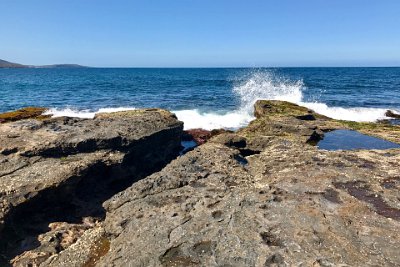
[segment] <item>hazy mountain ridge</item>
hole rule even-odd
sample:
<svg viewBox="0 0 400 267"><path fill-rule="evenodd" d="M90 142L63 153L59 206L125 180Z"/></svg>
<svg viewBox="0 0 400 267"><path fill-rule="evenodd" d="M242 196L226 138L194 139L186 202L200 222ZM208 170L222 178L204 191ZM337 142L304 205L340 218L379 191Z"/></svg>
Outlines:
<svg viewBox="0 0 400 267"><path fill-rule="evenodd" d="M30 67L25 65L9 62L4 60L2 60L0 59L0 68L25 68Z"/></svg>
<svg viewBox="0 0 400 267"><path fill-rule="evenodd" d="M77 64L63 64L45 65L40 66L30 65L25 65L17 63L15 63L3 60L0 59L0 68L87 68L86 66L82 66Z"/></svg>

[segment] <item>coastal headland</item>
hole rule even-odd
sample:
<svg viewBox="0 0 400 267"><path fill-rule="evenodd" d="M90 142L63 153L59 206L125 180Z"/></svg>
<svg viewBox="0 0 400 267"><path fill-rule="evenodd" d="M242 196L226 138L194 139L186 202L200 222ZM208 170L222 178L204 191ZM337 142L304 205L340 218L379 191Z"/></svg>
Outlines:
<svg viewBox="0 0 400 267"><path fill-rule="evenodd" d="M87 67L76 64L62 64L42 65L38 65L40 66L32 65L28 65L10 62L5 60L1 60L0 58L0 69L3 68L19 69L24 68L22 69L29 68L87 68Z"/></svg>
<svg viewBox="0 0 400 267"><path fill-rule="evenodd" d="M0 115L0 266L396 266L400 265L400 126L386 121L369 123L335 120L298 105L283 101L258 100L254 107L254 120L247 126L236 131L215 130L210 132L199 129L185 132L181 121L170 111L159 109L145 109L98 114L92 119L60 117L56 119L42 113L47 109L32 107ZM329 134L344 131L386 141L390 149L369 148L348 150L321 149L319 145ZM192 139L199 145L183 152L181 142Z"/></svg>

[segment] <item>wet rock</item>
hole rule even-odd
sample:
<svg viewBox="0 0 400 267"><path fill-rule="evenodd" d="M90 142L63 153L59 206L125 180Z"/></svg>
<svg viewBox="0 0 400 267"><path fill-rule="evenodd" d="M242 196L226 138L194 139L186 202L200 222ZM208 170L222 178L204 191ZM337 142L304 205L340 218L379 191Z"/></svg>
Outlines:
<svg viewBox="0 0 400 267"><path fill-rule="evenodd" d="M260 100L255 103L255 112L256 120L252 121L248 126L238 131L237 134L246 137L250 143L254 140L267 139L268 137L269 140L278 138L292 141L308 143L314 145L323 138L323 132L328 130L343 127L338 125L333 125L330 119L304 107L299 106L295 104L283 101L274 101Z"/></svg>
<svg viewBox="0 0 400 267"><path fill-rule="evenodd" d="M319 116L317 117L321 118L325 117L310 110L307 108L285 101L279 101L259 100L255 103L254 110L254 114L256 118L260 118L264 117L278 114L286 116L297 116L298 119L305 118L304 120L307 120L311 115L313 119L308 119L309 120L315 120L315 116Z"/></svg>
<svg viewBox="0 0 400 267"><path fill-rule="evenodd" d="M400 119L400 114L394 113L393 111L389 110L387 110L385 114L386 117L388 117L396 119Z"/></svg>
<svg viewBox="0 0 400 267"><path fill-rule="evenodd" d="M308 115L304 115L296 116L296 118L302 120L306 120L311 121L316 120L316 117L312 114L306 114Z"/></svg>
<svg viewBox="0 0 400 267"><path fill-rule="evenodd" d="M349 194L358 199L372 205L376 213L389 218L400 221L400 209L391 206L385 201L381 195L370 190L367 185L360 181L350 181L352 182L340 183L334 183L334 187L346 190L350 193Z"/></svg>
<svg viewBox="0 0 400 267"><path fill-rule="evenodd" d="M322 140L324 138L324 134L323 132L319 130L315 130L315 132L314 130L306 141L306 143L314 145L318 144L318 142Z"/></svg>
<svg viewBox="0 0 400 267"><path fill-rule="evenodd" d="M31 119L35 118L38 119L43 119L48 118L51 116L49 115L43 115L43 113L47 110L46 108L36 107L28 107L22 109L10 112L8 112L0 114L0 123L4 123L8 122L21 120L26 119Z"/></svg>
<svg viewBox="0 0 400 267"><path fill-rule="evenodd" d="M215 129L210 131L202 129L189 129L191 130L186 130L183 135L182 138L183 141L190 141L194 140L195 141L197 145L201 145L208 141L210 138L221 134L226 133L233 132L228 130L222 129Z"/></svg>
<svg viewBox="0 0 400 267"><path fill-rule="evenodd" d="M197 144L198 145L204 144L210 137L211 139L211 132L207 130L201 129L190 129L192 130L187 130L184 132L183 139L185 141L189 141L194 140Z"/></svg>

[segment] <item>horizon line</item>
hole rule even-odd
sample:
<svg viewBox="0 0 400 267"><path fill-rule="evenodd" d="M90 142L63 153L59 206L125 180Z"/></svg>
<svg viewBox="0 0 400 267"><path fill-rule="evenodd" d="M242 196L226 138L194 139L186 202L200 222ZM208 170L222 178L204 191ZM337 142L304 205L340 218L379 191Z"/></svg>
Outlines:
<svg viewBox="0 0 400 267"><path fill-rule="evenodd" d="M145 68L149 68L147 69L155 68L162 69L160 68L170 69L174 69L193 68L200 69L209 68L207 69L214 68L253 68L255 69L260 68L399 68L400 66L400 65L377 66L371 66L373 65L369 66L86 66L84 67L91 68Z"/></svg>

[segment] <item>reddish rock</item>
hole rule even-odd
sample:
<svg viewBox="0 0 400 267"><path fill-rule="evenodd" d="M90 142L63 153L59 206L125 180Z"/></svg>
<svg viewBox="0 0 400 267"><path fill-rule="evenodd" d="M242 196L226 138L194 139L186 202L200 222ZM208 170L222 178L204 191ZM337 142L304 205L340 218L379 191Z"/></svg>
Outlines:
<svg viewBox="0 0 400 267"><path fill-rule="evenodd" d="M210 137L211 139L211 132L207 130L201 129L193 129L185 131L185 133L182 138L185 141L193 140L199 145L204 144Z"/></svg>
<svg viewBox="0 0 400 267"><path fill-rule="evenodd" d="M211 137L221 134L222 133L231 132L233 132L228 130L222 129L214 129L210 131L204 129L198 128L196 129L192 129L184 131L184 133L182 136L182 140L185 141L189 141L193 140L198 144L196 145L201 145L208 141Z"/></svg>

